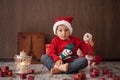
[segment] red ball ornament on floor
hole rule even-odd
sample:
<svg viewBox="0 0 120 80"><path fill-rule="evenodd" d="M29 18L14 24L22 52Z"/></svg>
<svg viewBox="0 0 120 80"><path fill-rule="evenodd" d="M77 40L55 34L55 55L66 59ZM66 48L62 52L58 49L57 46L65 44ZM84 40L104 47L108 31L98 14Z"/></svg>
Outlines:
<svg viewBox="0 0 120 80"><path fill-rule="evenodd" d="M28 76L27 80L34 80L34 76Z"/></svg>
<svg viewBox="0 0 120 80"><path fill-rule="evenodd" d="M29 73L32 74L36 73L35 72L34 69L30 69Z"/></svg>
<svg viewBox="0 0 120 80"><path fill-rule="evenodd" d="M26 79L26 74L20 74L20 78L22 79Z"/></svg>
<svg viewBox="0 0 120 80"><path fill-rule="evenodd" d="M90 70L90 76L91 78L95 78L99 76L99 70L96 68L94 68Z"/></svg>
<svg viewBox="0 0 120 80"><path fill-rule="evenodd" d="M13 74L13 73L10 69L8 72L8 76L10 76L10 78Z"/></svg>
<svg viewBox="0 0 120 80"><path fill-rule="evenodd" d="M102 73L106 75L108 72L109 74L109 70L108 69L104 69L103 68Z"/></svg>
<svg viewBox="0 0 120 80"><path fill-rule="evenodd" d="M120 80L120 76L115 75L114 77L113 75L113 80Z"/></svg>
<svg viewBox="0 0 120 80"><path fill-rule="evenodd" d="M74 74L73 76L74 80L86 80L86 74L81 72L77 74Z"/></svg>
<svg viewBox="0 0 120 80"><path fill-rule="evenodd" d="M1 69L4 70L9 70L9 67L7 66L5 66Z"/></svg>
<svg viewBox="0 0 120 80"><path fill-rule="evenodd" d="M107 75L108 78L112 78L112 72L108 72Z"/></svg>
<svg viewBox="0 0 120 80"><path fill-rule="evenodd" d="M105 78L101 78L98 80L105 80Z"/></svg>
<svg viewBox="0 0 120 80"><path fill-rule="evenodd" d="M0 73L0 77L4 77L4 74L1 70Z"/></svg>

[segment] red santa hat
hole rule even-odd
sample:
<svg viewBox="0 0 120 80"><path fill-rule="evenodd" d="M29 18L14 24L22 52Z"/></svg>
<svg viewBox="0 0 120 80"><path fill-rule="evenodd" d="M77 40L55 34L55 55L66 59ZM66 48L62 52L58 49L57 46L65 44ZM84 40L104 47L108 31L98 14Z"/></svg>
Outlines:
<svg viewBox="0 0 120 80"><path fill-rule="evenodd" d="M71 24L73 17L58 17L58 19L57 17L53 26L53 31L56 36L56 30L58 26L62 24L66 26L67 26L70 31L70 36L72 34L73 30Z"/></svg>

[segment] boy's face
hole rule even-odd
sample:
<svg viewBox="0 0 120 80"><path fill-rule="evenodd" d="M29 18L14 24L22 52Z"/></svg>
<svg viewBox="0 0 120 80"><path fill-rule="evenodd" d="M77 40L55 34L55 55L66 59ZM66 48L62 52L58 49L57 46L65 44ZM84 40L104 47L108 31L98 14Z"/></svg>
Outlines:
<svg viewBox="0 0 120 80"><path fill-rule="evenodd" d="M64 25L59 25L57 28L56 33L59 38L63 40L69 40L70 38L69 39L70 33L70 32L68 28Z"/></svg>

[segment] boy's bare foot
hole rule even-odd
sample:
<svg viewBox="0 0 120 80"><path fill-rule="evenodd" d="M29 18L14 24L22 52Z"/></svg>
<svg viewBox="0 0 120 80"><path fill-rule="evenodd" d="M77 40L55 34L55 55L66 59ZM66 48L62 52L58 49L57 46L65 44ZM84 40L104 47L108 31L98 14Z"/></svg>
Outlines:
<svg viewBox="0 0 120 80"><path fill-rule="evenodd" d="M53 68L50 70L50 74L56 74L64 72L62 71L57 68Z"/></svg>
<svg viewBox="0 0 120 80"><path fill-rule="evenodd" d="M66 72L68 69L68 63L64 63L66 64L63 64L59 66L59 70L64 71L62 72Z"/></svg>

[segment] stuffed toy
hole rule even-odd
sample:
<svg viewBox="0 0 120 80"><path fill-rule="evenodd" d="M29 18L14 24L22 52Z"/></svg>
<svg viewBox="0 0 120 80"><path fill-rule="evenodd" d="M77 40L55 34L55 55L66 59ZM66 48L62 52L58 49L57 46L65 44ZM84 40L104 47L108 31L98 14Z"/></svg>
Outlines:
<svg viewBox="0 0 120 80"><path fill-rule="evenodd" d="M88 64L89 66L92 65L98 64L102 61L102 57L95 54L94 50L88 50L90 51L86 54L83 54L81 50L79 48L77 52L78 56L80 56L84 57L88 60ZM86 44L89 44L89 41L92 40L93 37L92 34L88 33L85 33L83 37L83 41L84 40Z"/></svg>

